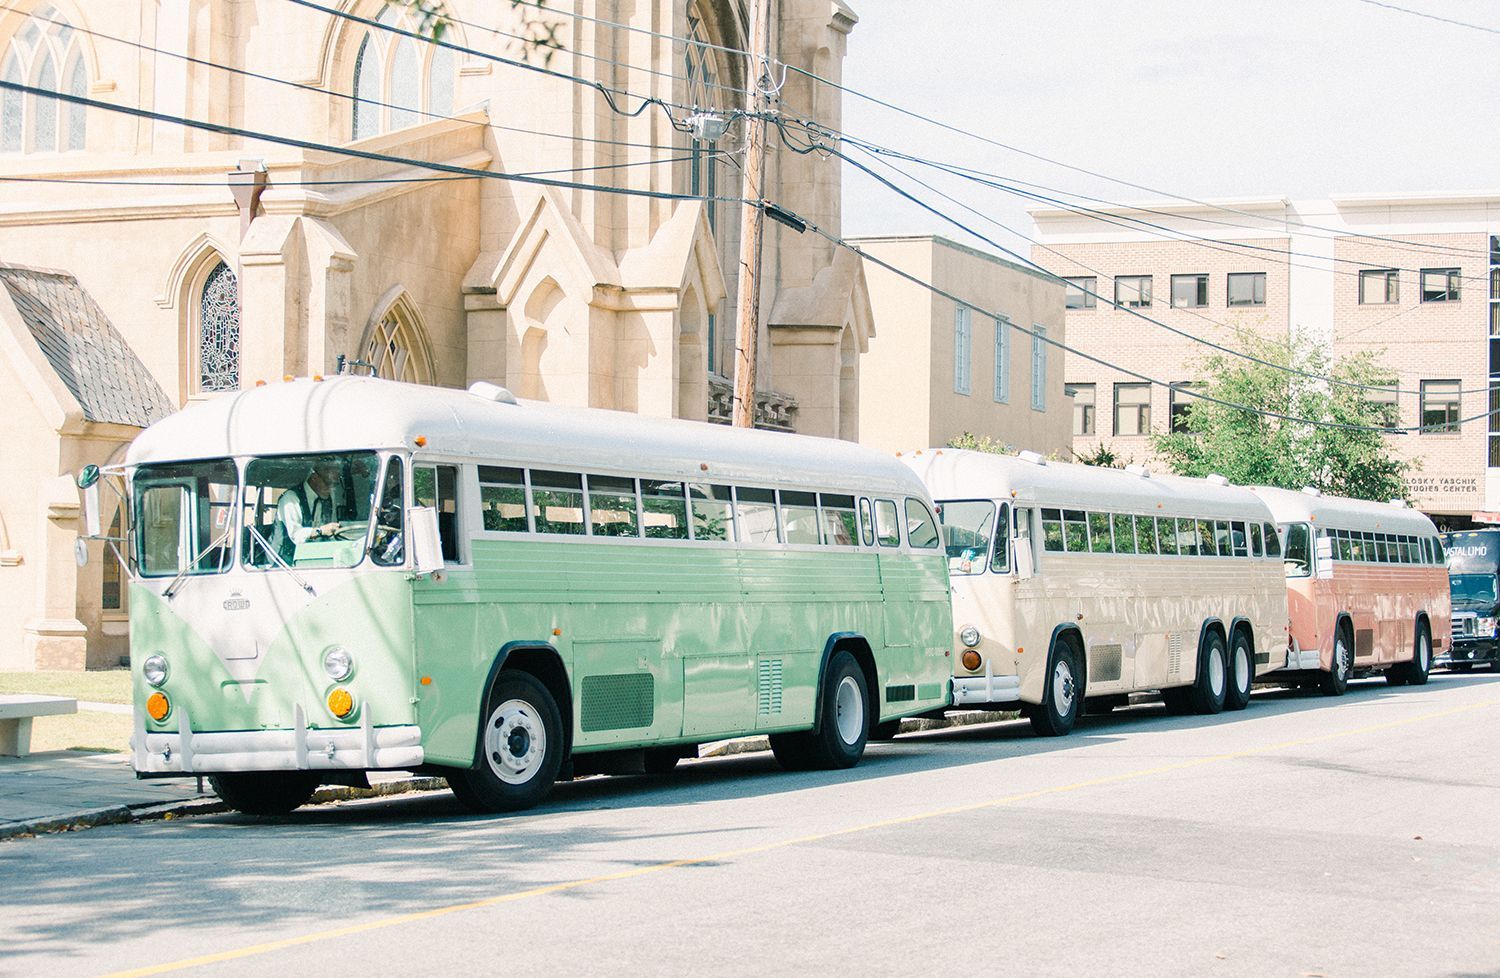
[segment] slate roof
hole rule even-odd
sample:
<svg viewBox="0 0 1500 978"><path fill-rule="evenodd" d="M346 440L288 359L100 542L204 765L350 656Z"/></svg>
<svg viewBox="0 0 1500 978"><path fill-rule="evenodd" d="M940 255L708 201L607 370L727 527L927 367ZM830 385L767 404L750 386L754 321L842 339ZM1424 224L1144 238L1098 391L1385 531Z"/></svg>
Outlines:
<svg viewBox="0 0 1500 978"><path fill-rule="evenodd" d="M98 305L71 274L0 264L0 278L32 335L52 367L81 406L86 420L144 427L174 412L175 406Z"/></svg>

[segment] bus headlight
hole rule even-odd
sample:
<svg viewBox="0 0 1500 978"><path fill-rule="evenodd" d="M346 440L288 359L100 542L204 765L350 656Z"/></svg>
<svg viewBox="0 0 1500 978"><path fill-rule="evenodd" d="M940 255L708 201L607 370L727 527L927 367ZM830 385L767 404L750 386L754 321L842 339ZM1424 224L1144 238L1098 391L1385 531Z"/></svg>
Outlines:
<svg viewBox="0 0 1500 978"><path fill-rule="evenodd" d="M967 647L975 647L980 643L981 637L979 630L974 625L965 625L958 634L963 645Z"/></svg>
<svg viewBox="0 0 1500 978"><path fill-rule="evenodd" d="M1476 623L1477 630L1481 635L1492 637L1495 635L1496 627L1496 618L1479 618Z"/></svg>
<svg viewBox="0 0 1500 978"><path fill-rule="evenodd" d="M345 680L352 674L354 666L352 655L340 646L334 646L326 651L323 661L323 667L330 678L336 682L341 682Z"/></svg>
<svg viewBox="0 0 1500 978"><path fill-rule="evenodd" d="M142 676L152 687L161 687L167 679L169 674L168 662L164 655L157 653L147 657L142 665Z"/></svg>

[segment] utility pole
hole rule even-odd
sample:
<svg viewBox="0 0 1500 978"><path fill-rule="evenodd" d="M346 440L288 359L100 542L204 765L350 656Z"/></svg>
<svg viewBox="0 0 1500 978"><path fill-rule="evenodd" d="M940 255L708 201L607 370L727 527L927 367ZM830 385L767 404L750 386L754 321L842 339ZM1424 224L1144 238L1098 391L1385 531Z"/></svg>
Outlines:
<svg viewBox="0 0 1500 978"><path fill-rule="evenodd" d="M746 202L742 205L733 413L733 425L753 428L756 402L759 322L760 274L763 248L765 155L766 151L766 115L770 108L770 98L767 93L770 83L771 23L770 0L751 0L752 24L747 63L747 77L750 81L750 115L748 119L742 196Z"/></svg>

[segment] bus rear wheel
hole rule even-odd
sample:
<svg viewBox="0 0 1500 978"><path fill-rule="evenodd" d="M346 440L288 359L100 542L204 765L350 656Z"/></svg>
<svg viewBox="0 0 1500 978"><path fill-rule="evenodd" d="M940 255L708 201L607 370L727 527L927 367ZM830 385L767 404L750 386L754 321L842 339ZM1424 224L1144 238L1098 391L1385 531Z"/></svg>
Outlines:
<svg viewBox="0 0 1500 978"><path fill-rule="evenodd" d="M1254 659L1249 638L1244 629L1236 632L1229 655L1228 682L1225 694L1224 709L1236 711L1245 709L1250 701L1254 676Z"/></svg>
<svg viewBox="0 0 1500 978"><path fill-rule="evenodd" d="M1336 631L1333 654L1333 660L1330 670L1321 676L1318 687L1323 694L1329 696L1342 696L1346 691L1353 664L1352 646L1347 628L1340 624Z"/></svg>
<svg viewBox="0 0 1500 978"><path fill-rule="evenodd" d="M478 764L471 769L453 772L446 777L451 790L464 806L478 813L497 813L531 808L549 793L561 769L564 740L560 712L550 691L536 676L516 670L501 670L487 698L485 718L477 737Z"/></svg>
<svg viewBox="0 0 1500 978"><path fill-rule="evenodd" d="M1220 713L1225 707L1228 684L1228 669L1224 640L1217 631L1210 631L1205 638L1197 676L1186 697L1194 713L1208 715Z"/></svg>
<svg viewBox="0 0 1500 978"><path fill-rule="evenodd" d="M1386 674L1387 681L1392 685L1425 685L1429 677L1431 666L1431 641L1429 629L1425 621L1417 624L1412 659L1408 662L1392 667Z"/></svg>
<svg viewBox="0 0 1500 978"><path fill-rule="evenodd" d="M225 804L236 811L256 816L274 816L287 814L309 801L320 784L318 775L300 771L287 772L264 772L228 773L209 777L211 786Z"/></svg>
<svg viewBox="0 0 1500 978"><path fill-rule="evenodd" d="M1055 645L1041 703L1026 712L1034 733L1041 736L1064 736L1074 728L1084 701L1078 657L1071 643L1062 640Z"/></svg>
<svg viewBox="0 0 1500 978"><path fill-rule="evenodd" d="M871 711L869 691L863 670L849 651L841 650L832 655L825 672L819 709L819 724L816 730L772 735L768 738L774 755L780 765L787 770L844 769L854 766L861 758L869 736Z"/></svg>

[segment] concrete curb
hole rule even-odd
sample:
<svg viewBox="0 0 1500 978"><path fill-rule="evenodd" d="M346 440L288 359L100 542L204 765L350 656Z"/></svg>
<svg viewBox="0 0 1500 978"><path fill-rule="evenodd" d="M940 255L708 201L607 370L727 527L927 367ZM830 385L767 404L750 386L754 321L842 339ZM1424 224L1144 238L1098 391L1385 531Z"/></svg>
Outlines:
<svg viewBox="0 0 1500 978"><path fill-rule="evenodd" d="M214 814L229 811L228 807L214 796L209 795L170 803L129 806L120 805L61 814L0 827L0 842L39 835L82 830L99 826L172 819L194 815ZM444 790L448 787L444 778L414 777L377 782L368 789L339 786L326 786L319 789L307 804L318 805L435 790Z"/></svg>

